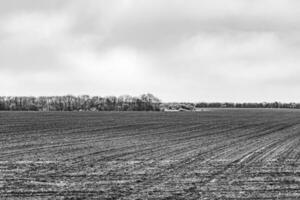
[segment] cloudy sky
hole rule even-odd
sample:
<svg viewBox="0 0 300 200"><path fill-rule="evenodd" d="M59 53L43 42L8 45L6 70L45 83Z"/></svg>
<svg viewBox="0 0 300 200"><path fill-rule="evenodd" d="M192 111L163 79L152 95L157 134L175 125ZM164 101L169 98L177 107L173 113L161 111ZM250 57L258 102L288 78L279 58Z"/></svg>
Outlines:
<svg viewBox="0 0 300 200"><path fill-rule="evenodd" d="M0 0L0 95L43 95L86 94L103 96L128 94L137 95L150 92L159 97L164 101L269 101L300 102L300 0L125 0Z"/></svg>

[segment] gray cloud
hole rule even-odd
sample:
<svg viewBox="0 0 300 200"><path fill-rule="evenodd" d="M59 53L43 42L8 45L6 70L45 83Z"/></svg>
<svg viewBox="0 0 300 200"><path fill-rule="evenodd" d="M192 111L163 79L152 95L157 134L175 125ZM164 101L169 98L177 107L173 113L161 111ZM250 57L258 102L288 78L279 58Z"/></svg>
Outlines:
<svg viewBox="0 0 300 200"><path fill-rule="evenodd" d="M113 5L108 6L102 2L94 4L88 12L82 12L78 17L74 29L75 35L79 32L84 34L105 37L104 43L107 45L117 45L121 44L128 45L133 45L139 47L145 47L160 46L164 44L167 46L185 38L193 36L203 32L216 33L232 31L282 32L299 31L300 25L297 20L300 16L300 6L298 1L255 1L233 0L224 2L216 1L119 1ZM98 45L105 45L101 43Z"/></svg>
<svg viewBox="0 0 300 200"><path fill-rule="evenodd" d="M43 11L54 11L62 8L71 2L68 0L60 1L62 0L53 0L49 1L45 0L25 0L21 1L17 0L10 0L8 1L4 0L0 0L0 15L23 12Z"/></svg>

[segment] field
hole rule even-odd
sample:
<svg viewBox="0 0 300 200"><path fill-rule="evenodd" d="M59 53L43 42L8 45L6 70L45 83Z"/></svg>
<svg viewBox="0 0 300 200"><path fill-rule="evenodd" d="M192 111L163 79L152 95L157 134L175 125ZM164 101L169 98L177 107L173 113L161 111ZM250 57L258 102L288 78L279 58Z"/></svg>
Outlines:
<svg viewBox="0 0 300 200"><path fill-rule="evenodd" d="M163 112L0 112L0 199L162 199L300 199L300 111L294 110L223 109L206 112L175 112L171 113Z"/></svg>

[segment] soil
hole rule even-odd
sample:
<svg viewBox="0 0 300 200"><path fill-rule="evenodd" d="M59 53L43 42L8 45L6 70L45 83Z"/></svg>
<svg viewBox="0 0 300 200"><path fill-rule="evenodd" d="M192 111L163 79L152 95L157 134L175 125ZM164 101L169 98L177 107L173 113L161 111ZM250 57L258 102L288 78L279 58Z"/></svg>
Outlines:
<svg viewBox="0 0 300 200"><path fill-rule="evenodd" d="M300 199L300 111L296 110L272 109L217 109L210 112L27 112L0 112L0 199Z"/></svg>

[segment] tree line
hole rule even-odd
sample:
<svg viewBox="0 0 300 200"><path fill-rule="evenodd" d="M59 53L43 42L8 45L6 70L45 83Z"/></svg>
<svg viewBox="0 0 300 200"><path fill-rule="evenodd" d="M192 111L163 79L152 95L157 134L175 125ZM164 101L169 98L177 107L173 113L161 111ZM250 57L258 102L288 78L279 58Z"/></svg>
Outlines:
<svg viewBox="0 0 300 200"><path fill-rule="evenodd" d="M212 107L216 108L220 107L221 109L222 107L229 108L287 108L296 109L300 109L300 103L291 103L273 102L263 102L259 103L198 103L197 102L196 107L205 107L212 108Z"/></svg>
<svg viewBox="0 0 300 200"><path fill-rule="evenodd" d="M128 95L123 95L118 97L114 96L107 96L107 97L83 95L77 96L70 95L60 96L43 96L39 97L25 96L0 96L0 110L5 111L155 111L178 110L188 110L192 111L198 108L279 108L300 109L300 103L263 102L261 103L230 103L210 102L188 103L190 102L182 103L162 103L160 99L151 94L145 94L135 97Z"/></svg>
<svg viewBox="0 0 300 200"><path fill-rule="evenodd" d="M138 97L133 97L129 95L124 95L117 97L113 96L109 96L105 97L84 95L78 96L69 95L63 96L52 96L30 97L22 96L24 97L8 96L4 96L0 97L0 110L13 111L159 111L161 102L158 98L151 94L144 94Z"/></svg>
<svg viewBox="0 0 300 200"><path fill-rule="evenodd" d="M272 102L252 103L231 103L227 102L223 103L219 102L201 102L197 103L164 103L160 106L164 108L162 109L177 110L194 110L198 108L283 108L296 109L300 109L300 103L292 103Z"/></svg>

